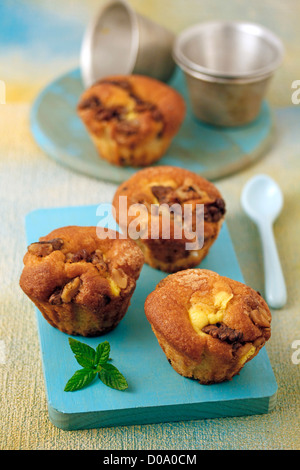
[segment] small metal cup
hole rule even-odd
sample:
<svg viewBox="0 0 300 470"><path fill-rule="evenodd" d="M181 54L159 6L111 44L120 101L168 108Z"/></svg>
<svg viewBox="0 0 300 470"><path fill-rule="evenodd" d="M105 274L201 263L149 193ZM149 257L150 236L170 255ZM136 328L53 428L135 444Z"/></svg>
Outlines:
<svg viewBox="0 0 300 470"><path fill-rule="evenodd" d="M94 82L106 76L113 75L141 74L163 81L168 81L174 71L176 65L172 56L172 51L175 35L162 26L139 14L124 0L110 0L101 10L88 26L82 44L80 58L81 71L84 84L87 87L91 86Z"/></svg>
<svg viewBox="0 0 300 470"><path fill-rule="evenodd" d="M212 22L195 25L187 29L180 34L174 44L173 55L175 60L185 74L192 110L196 117L205 122L218 126L239 126L249 123L255 119L258 115L272 75L281 62L283 55L283 48L281 42L273 33L259 25L239 22Z"/></svg>

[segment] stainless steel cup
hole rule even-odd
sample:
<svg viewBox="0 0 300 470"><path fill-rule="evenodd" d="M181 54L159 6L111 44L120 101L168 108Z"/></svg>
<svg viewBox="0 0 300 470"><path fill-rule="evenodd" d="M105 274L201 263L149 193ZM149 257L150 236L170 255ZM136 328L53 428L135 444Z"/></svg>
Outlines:
<svg viewBox="0 0 300 470"><path fill-rule="evenodd" d="M254 120L260 112L262 101L266 93L272 75L281 62L283 55L283 47L281 42L273 33L259 25L251 23L235 22L212 22L194 25L182 32L175 41L173 51L174 58L185 74L191 105L195 116L201 120L217 126L237 126L246 124Z"/></svg>
<svg viewBox="0 0 300 470"><path fill-rule="evenodd" d="M142 74L166 82L174 72L175 64L172 54L172 50L175 38L173 33L160 25L139 14L124 0L110 0L101 10L88 26L81 45L80 63L83 81L86 87L92 85L95 81L108 75L125 74Z"/></svg>

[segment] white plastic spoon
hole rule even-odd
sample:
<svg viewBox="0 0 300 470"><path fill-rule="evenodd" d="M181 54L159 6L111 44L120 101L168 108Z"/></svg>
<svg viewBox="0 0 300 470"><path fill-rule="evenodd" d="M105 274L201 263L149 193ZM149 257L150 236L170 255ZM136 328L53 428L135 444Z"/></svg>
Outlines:
<svg viewBox="0 0 300 470"><path fill-rule="evenodd" d="M273 224L280 212L283 206L283 198L281 190L275 181L267 175L260 174L249 180L244 187L241 196L241 203L245 212L249 217L257 226L261 237L263 251L265 282L265 290L266 300L270 307L277 309L281 308L285 305L287 298L286 287L274 236L273 229Z"/></svg>

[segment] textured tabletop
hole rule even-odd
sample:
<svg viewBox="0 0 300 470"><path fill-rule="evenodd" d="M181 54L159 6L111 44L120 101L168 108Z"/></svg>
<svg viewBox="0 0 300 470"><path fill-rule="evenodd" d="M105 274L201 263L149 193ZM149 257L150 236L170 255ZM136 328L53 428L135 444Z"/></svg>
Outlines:
<svg viewBox="0 0 300 470"><path fill-rule="evenodd" d="M288 304L281 310L273 311L272 336L266 347L278 385L277 405L271 413L244 417L201 420L159 424L126 426L75 431L62 431L49 422L34 307L25 297L18 285L23 255L26 249L24 218L29 211L39 208L98 204L112 199L116 186L75 173L53 161L38 148L30 132L29 115L33 100L48 82L78 65L78 54L83 32L89 19L104 1L98 0L39 1L35 0L2 0L0 7L0 78L6 85L6 104L0 104L0 199L1 203L0 312L0 372L1 404L0 449L107 449L167 449L300 449L299 415L300 411L300 355L295 348L300 345L300 290L299 286L300 260L299 234L300 230L300 105L292 105L292 82L300 78L300 40L298 20L300 13L300 6L297 0L278 1L204 0L131 0L131 4L141 13L177 32L196 21L216 19L244 19L259 22L270 28L282 38L286 50L285 61L272 82L267 97L274 113L276 132L273 145L259 162L243 171L216 183L228 205L227 222L245 280L253 288L264 294L263 269L261 247L256 228L243 214L239 200L242 187L248 178L258 173L267 173L279 183L284 193L284 209L274 227L276 239L288 290Z"/></svg>

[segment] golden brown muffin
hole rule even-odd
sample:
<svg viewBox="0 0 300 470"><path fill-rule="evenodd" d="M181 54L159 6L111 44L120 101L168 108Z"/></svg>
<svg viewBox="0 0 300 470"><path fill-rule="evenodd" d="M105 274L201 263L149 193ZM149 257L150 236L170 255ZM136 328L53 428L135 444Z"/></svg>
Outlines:
<svg viewBox="0 0 300 470"><path fill-rule="evenodd" d="M100 239L96 227L87 227L69 226L56 229L35 243L30 244L24 258L24 266L20 280L20 286L25 293L34 303L51 325L70 335L97 336L104 334L115 328L124 316L127 310L139 276L144 260L141 250L130 240L123 240L116 238L117 233L109 230L107 234L110 238Z"/></svg>
<svg viewBox="0 0 300 470"><path fill-rule="evenodd" d="M259 293L241 283L219 275L212 271L200 269L189 269L168 276L158 284L156 288L147 298L145 304L145 310L146 316L161 347L174 370L183 376L196 379L202 384L210 384L232 379L259 351L270 337L271 314L266 303Z"/></svg>
<svg viewBox="0 0 300 470"><path fill-rule="evenodd" d="M180 94L168 85L149 77L137 75L129 75L127 76L111 76L99 81L82 94L77 109L79 115L86 127L101 157L113 164L121 166L147 166L160 159L166 151L175 135L178 131L185 116L185 103Z"/></svg>
<svg viewBox="0 0 300 470"><path fill-rule="evenodd" d="M138 171L128 180L121 184L114 195L113 204L116 219L122 231L132 238L130 228L139 215L135 216L134 211L129 215L135 204L143 204L146 210L143 214L143 230L136 241L144 253L146 263L153 267L169 273L197 266L208 253L209 249L217 238L223 222L225 213L225 203L219 191L213 184L202 177L192 172L181 168L168 166L156 166ZM165 230L166 224L170 226L170 234ZM121 196L126 196L127 208L122 197ZM152 229L158 226L157 233ZM126 211L127 220L123 217ZM201 226L201 217L204 222ZM172 209L168 214L168 208ZM200 239L197 245L198 235ZM200 205L200 212L197 211Z"/></svg>

